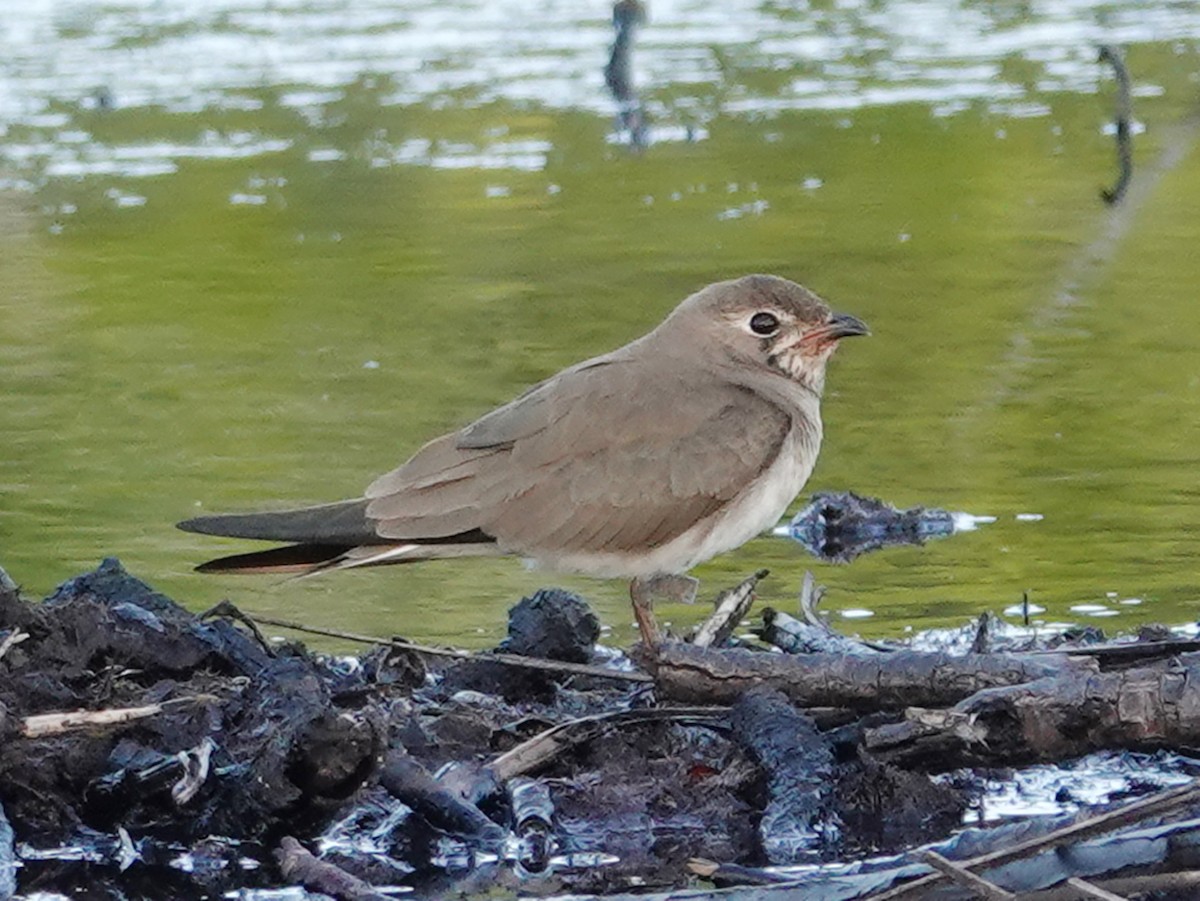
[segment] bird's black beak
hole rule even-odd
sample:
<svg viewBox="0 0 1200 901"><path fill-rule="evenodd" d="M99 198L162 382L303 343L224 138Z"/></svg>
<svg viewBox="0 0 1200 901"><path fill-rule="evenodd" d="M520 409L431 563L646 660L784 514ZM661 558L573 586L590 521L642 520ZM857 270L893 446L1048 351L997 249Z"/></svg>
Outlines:
<svg viewBox="0 0 1200 901"><path fill-rule="evenodd" d="M854 336L865 336L870 335L870 330L864 322L853 315L841 313L832 314L824 331L829 338L838 339Z"/></svg>

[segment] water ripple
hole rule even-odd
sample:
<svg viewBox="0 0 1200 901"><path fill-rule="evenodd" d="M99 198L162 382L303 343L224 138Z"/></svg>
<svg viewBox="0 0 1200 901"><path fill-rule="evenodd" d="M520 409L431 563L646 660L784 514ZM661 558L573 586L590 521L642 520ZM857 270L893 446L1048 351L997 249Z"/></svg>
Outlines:
<svg viewBox="0 0 1200 901"><path fill-rule="evenodd" d="M607 4L552 1L532 7L514 0L196 0L185 5L133 0L36 0L0 10L0 120L7 124L0 161L50 177L92 174L157 175L171 172L177 159L271 153L287 144L262 135L240 143L232 137L151 147L107 147L89 139L74 117L108 107L149 108L178 114L259 109L263 103L252 95L272 86L284 89L278 102L319 126L350 85L372 78L384 79L380 103L467 107L499 101L544 109L576 109L609 116L614 108L604 88L602 68L612 36ZM823 9L741 0L715 6L694 0L655 0L634 52L635 76L667 137L686 139L716 114L771 114L786 110L844 110L903 103L927 103L944 116L978 101L1007 116L1044 116L1047 108L1033 92L1096 90L1103 74L1095 61L1096 42L1184 41L1200 37L1200 5L1085 1L1031 3L1019 11L1006 4L976 5L950 0L900 0L886 5L850 0ZM545 147L501 149L413 155L400 147L390 160L434 166L535 169L544 164ZM316 147L309 158L336 162L338 148ZM737 84L740 72L778 73ZM1021 60L1019 80L1002 64Z"/></svg>

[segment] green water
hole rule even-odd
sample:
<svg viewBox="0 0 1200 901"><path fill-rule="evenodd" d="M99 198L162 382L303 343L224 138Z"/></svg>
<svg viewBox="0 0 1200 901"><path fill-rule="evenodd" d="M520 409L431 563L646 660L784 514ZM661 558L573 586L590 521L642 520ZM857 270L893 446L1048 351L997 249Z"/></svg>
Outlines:
<svg viewBox="0 0 1200 901"><path fill-rule="evenodd" d="M316 130L267 87L252 93L262 109L184 114L147 107L67 112L99 142L190 139L205 129L285 135L293 146L243 159L179 161L177 172L153 178L100 175L44 180L35 193L0 194L0 436L0 564L34 596L109 556L194 609L228 597L246 609L324 626L481 646L502 635L506 607L539 586L558 583L585 593L620 640L631 635L625 585L528 572L515 559L433 563L289 583L266 577L199 577L193 564L249 545L176 532L171 524L199 512L279 507L351 497L434 435L461 425L559 368L646 332L685 295L708 282L757 271L793 277L870 323L875 336L843 347L829 372L824 449L808 490L855 490L904 506L922 504L1000 517L996 524L925 547L882 551L841 567L818 563L785 539L764 537L695 570L707 595L764 565L773 571L761 599L789 610L806 568L829 588L828 609L869 608L875 617L842 627L875 635L950 623L1016 603L1026 590L1052 621L1079 620L1071 605L1107 602L1119 615L1097 623L1107 628L1194 620L1200 607L1200 489L1200 352L1198 154L1190 153L1160 178L1096 265L1081 264L1114 215L1097 198L1113 176L1108 94L1047 93L1048 116L1012 119L977 104L944 118L924 104L710 119L707 140L658 144L639 157L606 143L606 116L497 102L476 106L384 105L376 86L358 83ZM1153 43L1131 49L1130 64L1164 91L1138 100L1138 179L1149 179L1171 128L1193 114L1196 56ZM370 165L373 136L430 136L484 145L495 134L552 146L540 171ZM682 626L704 614L703 606L663 608L662 617ZM343 150L340 161L310 161L314 146ZM230 203L239 192L264 202Z"/></svg>

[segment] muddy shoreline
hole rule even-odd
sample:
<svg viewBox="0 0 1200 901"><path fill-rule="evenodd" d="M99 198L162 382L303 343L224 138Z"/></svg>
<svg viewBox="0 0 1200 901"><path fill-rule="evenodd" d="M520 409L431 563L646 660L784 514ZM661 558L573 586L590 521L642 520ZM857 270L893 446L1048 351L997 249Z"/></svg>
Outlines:
<svg viewBox="0 0 1200 901"><path fill-rule="evenodd" d="M0 898L40 891L113 898L204 897L305 885L314 895L353 898L505 892L544 895L730 891L746 898L790 885L808 897L867 898L936 872L932 858L972 858L1014 845L1012 830L1043 837L1122 801L1184 790L1164 811L1124 818L1123 829L1159 829L1159 838L1126 841L1141 852L1096 852L1104 866L1074 864L1045 849L979 873L1011 891L1058 891L1070 879L1186 878L1200 796L1187 794L1200 767L1187 755L1200 739L1200 664L1192 645L1151 630L1138 642L1096 645L1094 634L1046 642L1008 635L992 620L966 631L967 645L934 652L860 644L821 628L819 619L762 611L758 639L716 626L630 658L595 645L600 626L582 598L550 588L513 606L508 638L494 655L432 656L398 642L339 657L310 652L302 643L267 638L231 604L195 616L108 560L37 602L24 599L10 582L0 589ZM963 831L992 784L1014 776L1012 767L1053 764L1085 769L1104 752L1140 777L1063 815L1000 818ZM950 878L911 897L974 897ZM1087 841L1117 843L1122 836L1095 834L1071 842L1081 860ZM1163 764L1147 768L1144 755L1155 751Z"/></svg>

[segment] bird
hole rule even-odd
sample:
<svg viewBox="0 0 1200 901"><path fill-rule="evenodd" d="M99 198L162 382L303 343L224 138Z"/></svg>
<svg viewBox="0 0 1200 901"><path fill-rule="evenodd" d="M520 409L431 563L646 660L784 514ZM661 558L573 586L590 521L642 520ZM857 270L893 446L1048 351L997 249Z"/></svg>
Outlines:
<svg viewBox="0 0 1200 901"><path fill-rule="evenodd" d="M462 557L516 555L540 569L630 580L630 595L643 642L656 646L661 639L651 611L654 597L693 601L698 583L687 571L775 526L810 477L822 442L821 401L828 362L842 338L870 334L865 323L851 314L835 313L816 293L783 277L757 274L711 284L686 298L651 332L615 350L568 367L460 429L430 440L405 462L369 483L362 497L291 510L198 516L177 524L182 530L210 535L287 542L284 546L218 558L198 565L200 572L287 573L301 576L364 567Z"/></svg>

